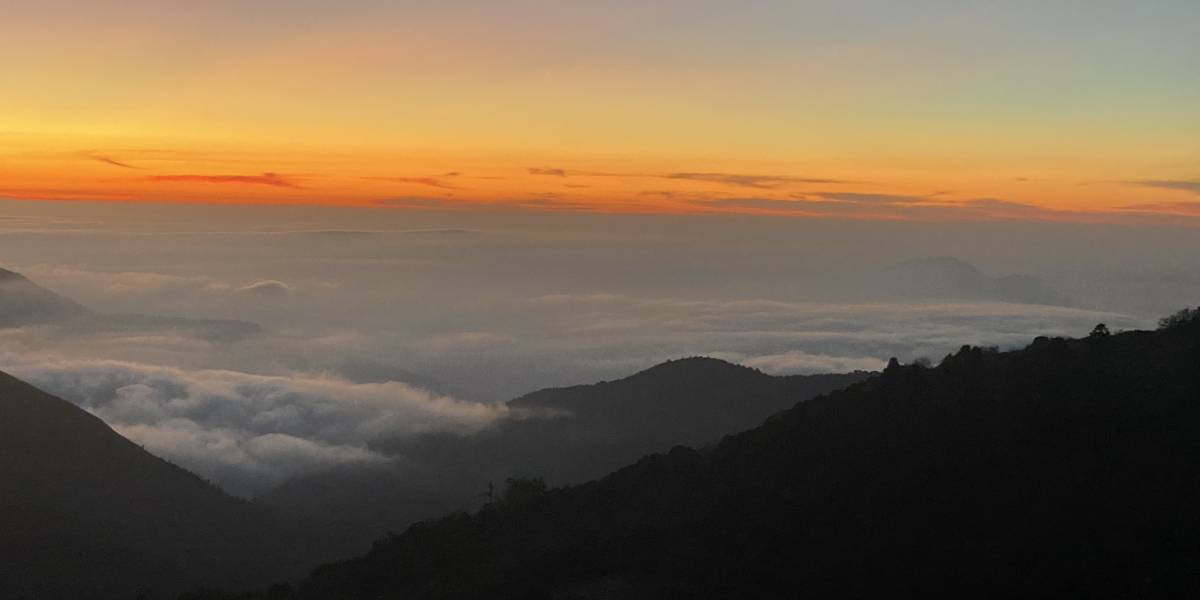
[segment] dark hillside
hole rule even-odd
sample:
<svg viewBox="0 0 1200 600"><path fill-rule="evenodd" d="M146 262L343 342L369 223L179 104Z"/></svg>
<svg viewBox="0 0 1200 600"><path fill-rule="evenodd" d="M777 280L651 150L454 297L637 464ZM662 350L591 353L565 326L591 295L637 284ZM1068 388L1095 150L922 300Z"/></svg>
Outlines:
<svg viewBox="0 0 1200 600"><path fill-rule="evenodd" d="M295 574L304 564L297 546L298 535L260 508L228 496L191 473L155 457L114 432L99 419L70 404L0 372L0 594L4 598L131 598L138 590L166 594L203 583L240 589Z"/></svg>
<svg viewBox="0 0 1200 600"><path fill-rule="evenodd" d="M965 347L935 368L892 365L880 376L795 407L704 452L681 448L646 458L594 483L548 491L526 480L475 515L457 515L419 525L380 542L364 557L320 568L302 586L303 598L686 598L901 597L947 593L977 597L1157 597L1194 590L1200 579L1200 336L1200 320L1156 332L1098 333L1079 340L1039 338L1023 350L1002 353Z"/></svg>

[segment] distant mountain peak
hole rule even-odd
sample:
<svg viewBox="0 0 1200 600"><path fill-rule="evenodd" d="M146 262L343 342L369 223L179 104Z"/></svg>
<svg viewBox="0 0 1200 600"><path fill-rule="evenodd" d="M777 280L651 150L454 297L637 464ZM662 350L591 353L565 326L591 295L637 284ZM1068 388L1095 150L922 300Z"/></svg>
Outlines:
<svg viewBox="0 0 1200 600"><path fill-rule="evenodd" d="M595 399L588 402L581 401L582 395L596 393L600 390L625 390L609 401L628 401L632 392L640 389L642 394L663 385L683 386L716 379L726 383L751 377L769 379L770 377L758 370L711 357L694 356L668 360L621 379L590 384L544 389L533 392L509 401L507 405L517 408L547 407L573 410L596 405Z"/></svg>
<svg viewBox="0 0 1200 600"><path fill-rule="evenodd" d="M728 372L741 372L749 374L763 374L759 370L712 357L698 356L691 356L677 359L671 359L653 366L634 375L632 377L655 375L675 375L679 374L688 375L713 371Z"/></svg>
<svg viewBox="0 0 1200 600"><path fill-rule="evenodd" d="M892 265L888 270L899 275L932 279L940 281L956 278L959 283L972 283L985 280L986 276L978 267L971 263L955 257L947 256L930 256L926 257L917 257Z"/></svg>

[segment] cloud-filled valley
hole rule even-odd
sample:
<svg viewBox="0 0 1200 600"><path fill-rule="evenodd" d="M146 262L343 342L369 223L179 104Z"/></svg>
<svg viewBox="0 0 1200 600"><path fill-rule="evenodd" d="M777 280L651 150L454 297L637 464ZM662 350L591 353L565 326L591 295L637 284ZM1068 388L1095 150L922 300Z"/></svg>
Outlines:
<svg viewBox="0 0 1200 600"><path fill-rule="evenodd" d="M369 441L385 435L404 436L435 430L469 431L483 426L503 413L503 407L455 400L399 382L355 383L329 375L266 376L236 371L189 369L98 359L71 359L45 354L0 357L9 372L76 403L109 423L115 430L158 455L183 465L239 494L257 494L290 477L330 467L390 460L365 448Z"/></svg>
<svg viewBox="0 0 1200 600"><path fill-rule="evenodd" d="M461 213L398 216L367 211L347 217L299 211L262 229L234 223L255 221L252 209L229 209L230 222L177 209L173 219L145 222L125 207L95 207L95 215L28 214L28 205L9 205L18 218L0 233L0 261L9 268L103 316L124 315L86 328L64 323L37 323L0 330L0 368L80 405L144 447L243 495L256 495L291 477L333 467L395 461L367 449L372 440L446 430L473 431L506 416L499 403L535 389L616 379L668 359L705 354L778 374L874 370L891 358L936 360L964 344L1017 346L1037 335L1082 335L1100 321L1115 329L1140 327L1200 291L1200 272L1163 254L1195 247L1194 239L1168 231L1127 231L1112 244L1132 248L1142 236L1159 235L1158 252L1077 261L1089 249L1094 230L1076 226L1027 231L988 223L955 235L925 236L920 229L844 223L832 228L751 220L719 224L701 219L623 217L621 233L569 215L497 216L486 226ZM239 322L258 326L237 336L218 336L196 323ZM1060 251L1031 273L1021 267L1053 239ZM1139 281L1124 287L1109 285L1121 271L1154 264ZM958 256L920 262L915 270L905 261L925 256Z"/></svg>

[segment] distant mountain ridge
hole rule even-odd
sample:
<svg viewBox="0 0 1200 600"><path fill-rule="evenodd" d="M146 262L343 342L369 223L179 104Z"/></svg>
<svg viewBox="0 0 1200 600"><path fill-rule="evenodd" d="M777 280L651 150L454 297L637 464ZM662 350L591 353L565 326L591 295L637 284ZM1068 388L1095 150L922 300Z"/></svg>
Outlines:
<svg viewBox="0 0 1200 600"><path fill-rule="evenodd" d="M729 385L730 380L739 380L743 378L758 378L764 374L759 370L709 357L687 357L663 362L619 380L572 386L541 389L511 400L507 403L510 407L519 409L542 408L589 411L613 408L612 401L626 407L635 407L639 404L627 396L612 394L605 396L602 392L610 392L613 386L620 386L631 392L647 386L654 388L658 382L669 382L674 385L697 387L714 384L719 385ZM607 399L610 403L596 403Z"/></svg>
<svg viewBox="0 0 1200 600"><path fill-rule="evenodd" d="M520 410L548 410L564 416L550 419L548 423L534 419L504 424L509 435L526 438L532 434L529 428L544 428L542 435L551 435L559 440L555 445L563 448L572 440L601 435L611 439L646 439L643 453L676 445L697 445L716 442L725 435L755 426L768 416L817 395L841 388L866 378L868 373L773 376L752 368L708 357L690 357L664 362L619 380L537 391L510 401L509 407ZM557 477L547 473L525 473L544 476L557 481Z"/></svg>
<svg viewBox="0 0 1200 600"><path fill-rule="evenodd" d="M262 328L257 324L245 321L221 319L197 319L151 315L100 313L35 283L20 273L0 268L0 328L46 325L69 326L74 333L87 333L99 331L158 330L184 330L200 337L214 340L231 341L245 338L261 332Z"/></svg>
<svg viewBox="0 0 1200 600"><path fill-rule="evenodd" d="M0 267L0 327L13 327L32 324L40 324L93 317L95 313L75 302L34 283L21 274Z"/></svg>
<svg viewBox="0 0 1200 600"><path fill-rule="evenodd" d="M880 375L791 408L707 451L681 447L645 458L602 479L582 485L551 490L534 480L517 481L476 514L455 514L380 540L366 556L319 568L288 598L542 598L839 598L931 596L1001 598L1024 597L1189 597L1200 583L1200 437L1200 318L1159 330L1112 334L1100 326L1087 339L1039 338L1022 350L1007 352L965 346L935 367L892 364Z"/></svg>
<svg viewBox="0 0 1200 600"><path fill-rule="evenodd" d="M940 256L915 258L888 267L881 273L891 292L901 297L976 300L989 300L1018 303L1069 306L1073 304L1070 299L1037 278L1026 274L1010 274L998 276L989 276L972 264L954 257Z"/></svg>

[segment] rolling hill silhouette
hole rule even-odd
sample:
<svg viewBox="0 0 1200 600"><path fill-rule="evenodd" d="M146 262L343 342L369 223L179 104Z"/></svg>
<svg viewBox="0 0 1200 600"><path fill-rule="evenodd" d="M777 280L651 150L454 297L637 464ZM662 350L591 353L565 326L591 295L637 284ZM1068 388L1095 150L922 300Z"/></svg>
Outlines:
<svg viewBox="0 0 1200 600"><path fill-rule="evenodd" d="M238 589L292 576L306 564L298 548L299 535L262 509L228 496L191 473L153 456L119 435L92 414L0 372L0 528L0 596L7 599L42 598L133 598L140 591L152 597L205 584Z"/></svg>
<svg viewBox="0 0 1200 600"><path fill-rule="evenodd" d="M258 499L289 516L323 524L330 536L343 538L345 553L358 552L383 531L401 530L412 522L460 509L477 508L489 483L500 484L508 477L540 476L557 485L583 482L606 474L649 453L662 451L678 444L699 445L717 442L722 436L760 424L768 416L817 395L839 389L867 377L867 373L779 377L711 358L689 358L667 362L617 381L537 391L509 402L512 416L490 429L471 434L440 432L412 438L378 440L371 448L397 458L397 465L349 471L344 469L305 477L286 483Z"/></svg>
<svg viewBox="0 0 1200 600"><path fill-rule="evenodd" d="M365 556L317 569L291 598L727 598L870 597L954 594L959 597L1187 597L1200 582L1200 401L1200 318L1157 330L1110 334L1102 327L1085 339L1042 338L1012 353L966 346L934 367L893 363L881 375L791 408L759 426L700 451L683 447L645 458L596 482L550 490L537 480L517 480L476 514L458 513L382 539Z"/></svg>

